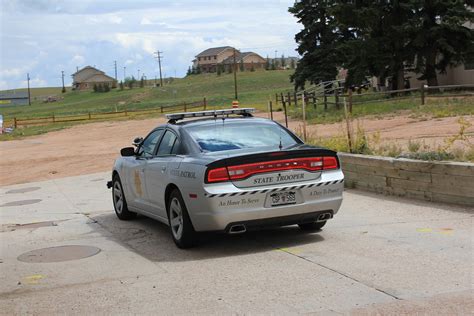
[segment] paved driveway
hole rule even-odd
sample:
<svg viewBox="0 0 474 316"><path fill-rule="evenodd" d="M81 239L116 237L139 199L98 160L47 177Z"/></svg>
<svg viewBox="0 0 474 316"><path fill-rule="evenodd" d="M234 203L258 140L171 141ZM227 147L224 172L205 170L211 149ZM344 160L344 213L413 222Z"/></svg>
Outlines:
<svg viewBox="0 0 474 316"><path fill-rule="evenodd" d="M403 313L428 312L440 314L468 313L474 311L473 288L473 209L399 199L352 190L346 191L343 206L338 215L320 233L304 234L296 226L235 236L221 235L203 235L200 247L185 251L175 248L166 226L142 216L131 222L118 221L112 210L111 193L104 187L109 173L95 174L0 188L0 313L78 313L82 314L145 313L185 314L190 313L360 313ZM88 246L100 248L99 253L63 248L53 253L26 253L33 250L56 246ZM47 262L69 256L76 257L88 256L69 261Z"/></svg>

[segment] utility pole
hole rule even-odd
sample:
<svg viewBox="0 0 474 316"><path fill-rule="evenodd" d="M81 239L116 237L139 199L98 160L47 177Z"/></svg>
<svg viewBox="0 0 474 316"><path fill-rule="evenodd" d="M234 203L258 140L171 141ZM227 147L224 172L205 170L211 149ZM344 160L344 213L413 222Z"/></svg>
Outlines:
<svg viewBox="0 0 474 316"><path fill-rule="evenodd" d="M115 78L116 82L117 80L117 63L118 62L114 61L115 76Z"/></svg>
<svg viewBox="0 0 474 316"><path fill-rule="evenodd" d="M80 71L78 70L78 66L76 66L76 72Z"/></svg>
<svg viewBox="0 0 474 316"><path fill-rule="evenodd" d="M233 50L233 65L234 81L235 99L236 100L238 100L237 80L237 76L236 71L237 73L236 62L236 51L234 47Z"/></svg>
<svg viewBox="0 0 474 316"><path fill-rule="evenodd" d="M30 83L29 85L30 80L29 73L27 73L27 79L28 95L28 100L30 107L31 105L31 98L30 87Z"/></svg>
<svg viewBox="0 0 474 316"><path fill-rule="evenodd" d="M158 60L159 68L160 80L160 84L161 88L163 85L162 74L161 63L161 59L164 57L160 54L163 54L163 52L157 51L153 53L157 55L154 57Z"/></svg>
<svg viewBox="0 0 474 316"><path fill-rule="evenodd" d="M125 83L126 73L126 66L124 66L123 69L123 80Z"/></svg>
<svg viewBox="0 0 474 316"><path fill-rule="evenodd" d="M64 71L61 71L62 81L62 93L65 93L66 91L64 83Z"/></svg>

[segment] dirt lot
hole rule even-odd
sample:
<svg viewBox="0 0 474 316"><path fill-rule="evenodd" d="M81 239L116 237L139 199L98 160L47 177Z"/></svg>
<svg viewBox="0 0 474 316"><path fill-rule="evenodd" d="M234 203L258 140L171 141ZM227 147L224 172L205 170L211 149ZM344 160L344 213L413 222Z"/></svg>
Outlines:
<svg viewBox="0 0 474 316"><path fill-rule="evenodd" d="M111 169L114 160L118 155L120 148L130 145L133 138L137 136L144 136L151 129L157 125L166 122L164 118L154 119L113 122L101 122L75 126L71 128L20 140L0 142L1 159L0 164L0 186L92 173ZM428 120L413 119L406 115L401 115L382 119L368 118L359 120L360 124L368 134L380 131L380 139L387 143L391 141L405 143L410 139L419 139L424 140L429 144L438 144L443 142L446 137L458 133L459 125L456 117ZM309 126L307 132L313 136L322 137L337 135L342 135L343 123ZM468 130L470 137L474 137L474 116L464 117L473 125ZM294 130L300 128L302 122L290 121L289 127ZM284 122L283 113L275 113L274 119Z"/></svg>

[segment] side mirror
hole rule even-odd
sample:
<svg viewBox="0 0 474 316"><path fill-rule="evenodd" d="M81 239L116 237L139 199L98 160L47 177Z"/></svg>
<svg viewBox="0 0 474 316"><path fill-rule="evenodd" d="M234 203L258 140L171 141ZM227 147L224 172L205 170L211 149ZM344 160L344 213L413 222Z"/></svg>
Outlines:
<svg viewBox="0 0 474 316"><path fill-rule="evenodd" d="M143 139L143 137L137 137L133 140L132 145L136 147L137 147L142 143Z"/></svg>
<svg viewBox="0 0 474 316"><path fill-rule="evenodd" d="M121 154L121 156L125 157L134 156L135 154L135 148L133 147L124 147L126 148L122 148L120 152Z"/></svg>

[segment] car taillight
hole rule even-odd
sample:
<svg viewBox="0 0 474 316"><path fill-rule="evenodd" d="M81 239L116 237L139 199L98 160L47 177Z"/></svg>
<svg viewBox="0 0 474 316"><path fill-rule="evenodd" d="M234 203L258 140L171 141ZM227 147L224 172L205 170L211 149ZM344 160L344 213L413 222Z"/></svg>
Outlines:
<svg viewBox="0 0 474 316"><path fill-rule="evenodd" d="M272 161L246 164L225 167L221 167L214 169L208 169L206 183L222 182L232 180L241 180L249 177L255 174L297 169L311 171L329 170L338 168L338 162L336 157L310 157L306 158L298 158Z"/></svg>

